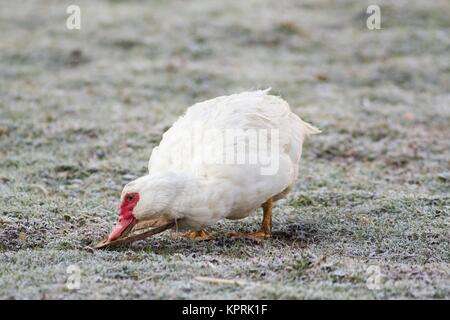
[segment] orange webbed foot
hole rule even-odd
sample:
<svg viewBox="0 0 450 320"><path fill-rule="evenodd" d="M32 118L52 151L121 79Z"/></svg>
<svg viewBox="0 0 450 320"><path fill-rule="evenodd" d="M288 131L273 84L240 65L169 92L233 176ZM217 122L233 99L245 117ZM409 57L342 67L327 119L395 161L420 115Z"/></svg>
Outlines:
<svg viewBox="0 0 450 320"><path fill-rule="evenodd" d="M183 237L191 240L202 241L209 240L213 240L214 238L209 232L203 229L196 231L190 231L182 235Z"/></svg>

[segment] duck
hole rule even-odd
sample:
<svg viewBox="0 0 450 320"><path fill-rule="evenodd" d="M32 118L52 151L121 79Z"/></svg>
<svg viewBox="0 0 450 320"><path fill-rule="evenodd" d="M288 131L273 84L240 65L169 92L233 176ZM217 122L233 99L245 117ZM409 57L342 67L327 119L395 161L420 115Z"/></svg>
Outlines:
<svg viewBox="0 0 450 320"><path fill-rule="evenodd" d="M153 148L148 165L148 173L126 184L121 192L118 221L107 239L112 241L126 235L136 224L157 219L175 222L174 227L178 231L185 231L182 236L194 240L215 239L207 229L223 219L238 220L246 218L262 206L263 218L260 228L256 232L242 233L235 232L227 234L233 238L242 238L260 241L272 237L272 209L275 202L285 197L292 189L298 177L303 144L307 137L321 132L318 128L304 121L292 111L288 103L279 96L271 95L270 89L247 91L231 95L221 96L192 105L163 135L159 145Z"/></svg>

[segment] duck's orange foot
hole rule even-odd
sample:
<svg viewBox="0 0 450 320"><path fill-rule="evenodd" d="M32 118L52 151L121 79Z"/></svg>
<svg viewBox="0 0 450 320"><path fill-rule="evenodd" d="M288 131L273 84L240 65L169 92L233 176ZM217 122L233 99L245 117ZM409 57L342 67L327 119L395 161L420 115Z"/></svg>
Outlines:
<svg viewBox="0 0 450 320"><path fill-rule="evenodd" d="M229 233L227 236L233 239L247 239L255 241L261 241L267 239L271 237L271 233L269 233L265 231L260 230L255 232L249 233Z"/></svg>
<svg viewBox="0 0 450 320"><path fill-rule="evenodd" d="M197 240L201 241L208 240L213 240L214 238L209 232L203 229L202 229L198 231L190 231L181 235L185 238L192 240Z"/></svg>

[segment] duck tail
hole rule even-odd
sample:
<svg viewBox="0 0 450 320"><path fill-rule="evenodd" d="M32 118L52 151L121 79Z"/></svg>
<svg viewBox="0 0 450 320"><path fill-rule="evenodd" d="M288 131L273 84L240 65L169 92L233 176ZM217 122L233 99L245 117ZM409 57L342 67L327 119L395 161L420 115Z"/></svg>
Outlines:
<svg viewBox="0 0 450 320"><path fill-rule="evenodd" d="M314 126L302 120L301 120L303 127L303 132L304 136L308 137L308 136L321 133L321 130Z"/></svg>

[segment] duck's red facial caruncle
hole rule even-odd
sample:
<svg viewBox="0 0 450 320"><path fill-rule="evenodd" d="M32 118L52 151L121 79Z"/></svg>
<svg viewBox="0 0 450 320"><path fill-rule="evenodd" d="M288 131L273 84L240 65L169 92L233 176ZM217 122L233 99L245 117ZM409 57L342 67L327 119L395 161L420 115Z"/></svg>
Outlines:
<svg viewBox="0 0 450 320"><path fill-rule="evenodd" d="M112 241L122 236L127 234L131 229L138 221L133 215L133 210L137 204L139 200L139 193L135 192L130 192L132 193L127 193L124 197L120 206L119 215L119 220L117 224L110 234L108 238L109 241Z"/></svg>

